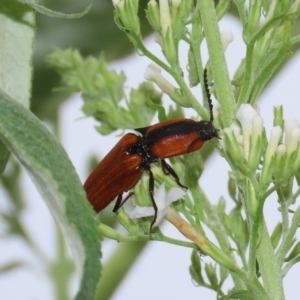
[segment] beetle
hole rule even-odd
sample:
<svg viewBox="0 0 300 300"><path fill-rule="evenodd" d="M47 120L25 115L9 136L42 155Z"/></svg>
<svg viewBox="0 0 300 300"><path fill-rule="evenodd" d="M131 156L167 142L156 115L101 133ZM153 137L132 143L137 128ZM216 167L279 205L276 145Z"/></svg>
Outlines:
<svg viewBox="0 0 300 300"><path fill-rule="evenodd" d="M117 204L121 201L123 192L127 191L134 187L134 186L140 178L143 172L141 166L143 159L141 155L137 154L129 154L127 150L131 145L137 145L139 137L132 133L128 133L121 138L120 140L106 156L100 162L89 176L84 184L84 189L86 190L87 196L97 213L106 207L106 206L118 196ZM117 211L119 205L116 205L117 208L112 211Z"/></svg>
<svg viewBox="0 0 300 300"><path fill-rule="evenodd" d="M149 175L149 191L155 213L151 226L155 223L157 215L157 207L153 196L154 188L154 177L150 165L160 160L164 174L170 174L180 187L188 188L181 184L178 176L171 166L164 159L186 154L199 150L206 141L218 136L218 131L212 123L213 119L212 102L210 96L207 80L207 72L205 68L204 73L204 85L208 100L210 112L210 121L202 120L198 122L190 119L180 119L161 122L151 126L134 129L143 136L130 133L125 134L120 140L96 167L89 176L84 184L88 199L97 213L104 208L117 197L118 198L112 212L116 212L133 193L129 193L125 199L122 198L123 193L132 189L141 177L144 171L148 171Z"/></svg>

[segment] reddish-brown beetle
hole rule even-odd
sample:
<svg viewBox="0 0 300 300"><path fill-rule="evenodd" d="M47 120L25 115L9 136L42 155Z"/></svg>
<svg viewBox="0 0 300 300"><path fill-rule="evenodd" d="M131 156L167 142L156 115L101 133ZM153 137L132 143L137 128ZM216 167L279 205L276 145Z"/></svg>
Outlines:
<svg viewBox="0 0 300 300"><path fill-rule="evenodd" d="M97 213L104 208L118 196L113 212L116 212L122 205L133 193L129 193L127 197L122 200L122 194L127 191L133 188L142 175L143 171L149 171L149 190L155 213L151 226L155 223L157 212L157 207L153 198L154 184L154 177L151 171L150 164L161 160L162 166L164 172L173 176L179 186L186 188L180 182L177 174L172 168L164 159L189 153L197 150L201 148L204 142L218 136L218 131L212 124L213 120L212 103L210 97L207 80L206 69L204 75L204 81L210 109L210 120L197 122L190 119L183 119L166 121L151 126L135 129L143 135L138 136L130 132L124 136L98 165L90 175L84 185L88 198Z"/></svg>

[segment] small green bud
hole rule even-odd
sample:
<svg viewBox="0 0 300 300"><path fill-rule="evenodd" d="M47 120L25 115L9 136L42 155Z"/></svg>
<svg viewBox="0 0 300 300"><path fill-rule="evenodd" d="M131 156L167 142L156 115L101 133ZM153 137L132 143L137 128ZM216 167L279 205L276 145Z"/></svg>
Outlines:
<svg viewBox="0 0 300 300"><path fill-rule="evenodd" d="M185 28L186 24L186 22L191 12L191 9L193 4L193 0L171 0L171 15L173 32L174 38L176 42L177 43L180 39L182 37L182 33Z"/></svg>
<svg viewBox="0 0 300 300"><path fill-rule="evenodd" d="M274 165L274 169L273 173L274 177L278 180L283 179L283 172L285 163L286 155L286 149L285 145L282 144L278 146L276 151Z"/></svg>
<svg viewBox="0 0 300 300"><path fill-rule="evenodd" d="M151 26L154 30L155 32L160 33L161 33L160 18L160 16L158 4L155 0L150 0L148 3L148 7L146 10L146 15Z"/></svg>
<svg viewBox="0 0 300 300"><path fill-rule="evenodd" d="M241 214L241 212L239 208L236 208L232 210L229 216L230 218L232 231L234 238L235 241L238 242L242 235L243 222L243 218Z"/></svg>
<svg viewBox="0 0 300 300"><path fill-rule="evenodd" d="M294 258L300 254L300 241L298 241L289 254L286 258L285 260L286 262L289 261Z"/></svg>
<svg viewBox="0 0 300 300"><path fill-rule="evenodd" d="M232 128L226 128L223 130L224 136L223 142L224 141L225 142L224 145L224 150L229 157L230 157L233 164L238 165L243 161L242 152L241 153L241 148L238 143L237 139Z"/></svg>
<svg viewBox="0 0 300 300"><path fill-rule="evenodd" d="M262 172L261 181L262 184L267 184L271 181L276 151L282 134L282 129L278 126L276 126L272 128L271 132L271 136L269 141L265 155Z"/></svg>
<svg viewBox="0 0 300 300"><path fill-rule="evenodd" d="M177 54L177 47L175 46L175 42L173 34L172 23L170 15L170 11L169 2L165 0L160 0L159 2L160 16L160 22L162 31L163 49L166 58L172 67L173 66L177 66L178 59Z"/></svg>
<svg viewBox="0 0 300 300"><path fill-rule="evenodd" d="M217 211L220 212L224 212L226 208L226 199L225 201L224 197L220 197L219 201L217 205Z"/></svg>
<svg viewBox="0 0 300 300"><path fill-rule="evenodd" d="M115 4L115 19L119 22L117 22L119 26L123 29L128 32L134 32L136 35L141 36L140 29L140 24L138 16L138 0L121 0L119 1L115 1L114 6Z"/></svg>
<svg viewBox="0 0 300 300"><path fill-rule="evenodd" d="M300 166L300 143L298 143L298 146L296 152L296 157L294 163L292 167L293 167L293 173L295 173L299 170Z"/></svg>
<svg viewBox="0 0 300 300"><path fill-rule="evenodd" d="M244 59L242 59L242 60L234 75L232 80L232 84L235 86L241 86L243 82L244 78L246 64L246 60Z"/></svg>
<svg viewBox="0 0 300 300"><path fill-rule="evenodd" d="M199 74L198 73L198 69L194 52L192 48L193 47L190 47L188 53L188 65L187 70L188 68L188 77L191 88L199 84L200 82Z"/></svg>
<svg viewBox="0 0 300 300"><path fill-rule="evenodd" d="M250 146L248 162L248 167L253 171L255 171L260 161L262 148L262 142L263 124L263 120L260 116L256 116L253 118L252 125L252 132L250 138Z"/></svg>
<svg viewBox="0 0 300 300"><path fill-rule="evenodd" d="M207 263L205 266L205 271L208 279L210 283L213 287L217 287L218 285L218 280L216 272L216 267L211 264L213 263Z"/></svg>
<svg viewBox="0 0 300 300"><path fill-rule="evenodd" d="M227 232L229 235L232 232L231 219L226 213L223 213L221 216L223 224L224 225Z"/></svg>
<svg viewBox="0 0 300 300"><path fill-rule="evenodd" d="M271 239L271 242L274 249L278 246L280 239L281 241L282 233L282 223L278 223L274 229L270 239Z"/></svg>
<svg viewBox="0 0 300 300"><path fill-rule="evenodd" d="M229 174L228 185L227 185L230 197L234 200L236 200L236 192L237 188L236 183L236 179L233 173L231 172L229 172Z"/></svg>
<svg viewBox="0 0 300 300"><path fill-rule="evenodd" d="M98 231L104 236L117 241L121 241L122 239L122 237L117 231L110 227L102 223L98 226Z"/></svg>
<svg viewBox="0 0 300 300"><path fill-rule="evenodd" d="M192 278L199 286L200 284L200 286L205 284L205 282L201 273L201 262L198 256L199 254L196 252L198 251L193 250L191 257L191 261L192 263L190 267L189 266L189 271Z"/></svg>
<svg viewBox="0 0 300 300"><path fill-rule="evenodd" d="M257 212L258 202L256 195L255 189L251 183L247 178L246 183L246 204L248 209L247 210L252 218L252 220L254 219Z"/></svg>
<svg viewBox="0 0 300 300"><path fill-rule="evenodd" d="M283 106L281 105L279 106L275 106L273 111L274 117L273 126L281 126L279 127L283 128L283 122L284 124L283 115Z"/></svg>
<svg viewBox="0 0 300 300"><path fill-rule="evenodd" d="M177 48L175 44L174 39L172 32L172 28L170 27L168 27L163 37L163 43L164 47L163 48L166 59L167 59L171 66L176 67L177 65L178 60L177 53Z"/></svg>
<svg viewBox="0 0 300 300"><path fill-rule="evenodd" d="M247 32L247 36L250 37L255 33L258 28L259 23L261 15L261 2L259 1L251 1L250 3L248 20Z"/></svg>

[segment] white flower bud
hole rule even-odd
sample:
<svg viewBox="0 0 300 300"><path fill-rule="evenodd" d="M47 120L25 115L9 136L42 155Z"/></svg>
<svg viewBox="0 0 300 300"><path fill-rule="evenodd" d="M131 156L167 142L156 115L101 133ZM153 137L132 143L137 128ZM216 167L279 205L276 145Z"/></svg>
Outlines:
<svg viewBox="0 0 300 300"><path fill-rule="evenodd" d="M234 37L232 31L230 29L226 29L221 32L221 38L223 50L225 52L229 44L233 41Z"/></svg>
<svg viewBox="0 0 300 300"><path fill-rule="evenodd" d="M243 132L243 157L247 160L248 160L250 147L250 135L252 134L253 128L253 121L254 117L258 116L257 112L251 105L247 104L242 104L238 110L236 114L237 119L238 119L241 124Z"/></svg>
<svg viewBox="0 0 300 300"><path fill-rule="evenodd" d="M144 78L149 81L151 81L158 85L161 90L172 97L175 91L175 87L165 78L161 75L161 70L159 67L154 64L149 64L144 75Z"/></svg>
<svg viewBox="0 0 300 300"><path fill-rule="evenodd" d="M166 0L160 0L159 2L160 14L160 18L161 26L163 34L164 36L169 28L171 28L171 20L169 6L169 2Z"/></svg>
<svg viewBox="0 0 300 300"><path fill-rule="evenodd" d="M272 128L271 133L270 139L267 147L266 154L266 161L268 161L272 159L272 157L277 149L277 147L279 143L282 133L282 129L278 126L276 126Z"/></svg>
<svg viewBox="0 0 300 300"><path fill-rule="evenodd" d="M285 143L287 150L287 152L288 154L296 150L297 148L300 137L300 131L299 122L294 118L290 118L286 119L284 124L285 138Z"/></svg>

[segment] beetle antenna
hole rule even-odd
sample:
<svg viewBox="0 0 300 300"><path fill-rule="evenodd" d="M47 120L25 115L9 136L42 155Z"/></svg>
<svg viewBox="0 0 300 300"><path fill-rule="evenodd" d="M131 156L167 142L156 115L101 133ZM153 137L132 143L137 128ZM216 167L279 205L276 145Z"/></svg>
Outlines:
<svg viewBox="0 0 300 300"><path fill-rule="evenodd" d="M213 114L213 107L211 97L210 91L208 83L207 74L207 68L205 68L204 71L204 84L205 90L207 97L209 106L210 114L210 122L212 123L214 119Z"/></svg>

